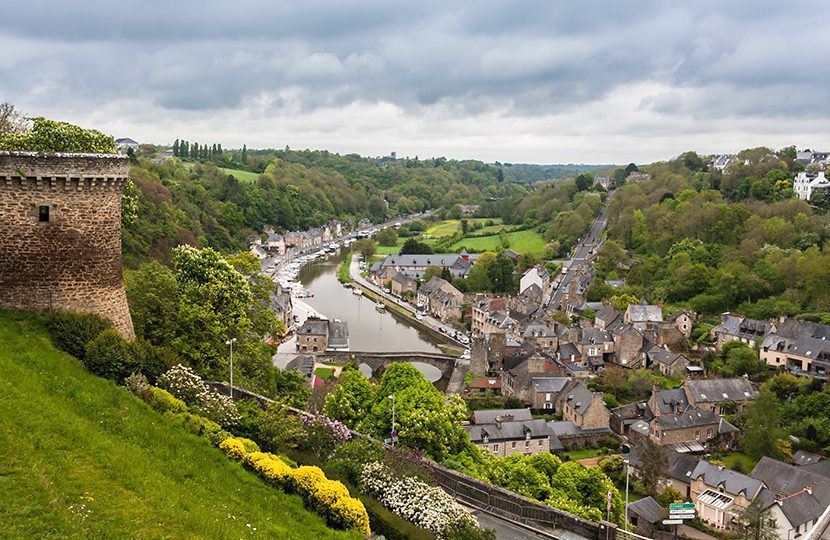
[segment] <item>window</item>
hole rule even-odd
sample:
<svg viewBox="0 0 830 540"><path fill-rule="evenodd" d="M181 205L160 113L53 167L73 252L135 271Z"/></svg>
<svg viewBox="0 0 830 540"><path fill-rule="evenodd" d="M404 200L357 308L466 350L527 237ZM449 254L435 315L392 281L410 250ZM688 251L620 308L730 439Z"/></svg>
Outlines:
<svg viewBox="0 0 830 540"><path fill-rule="evenodd" d="M695 430L695 439L698 440L700 439L700 430Z"/></svg>
<svg viewBox="0 0 830 540"><path fill-rule="evenodd" d="M499 445L497 444L493 444L493 452L498 452L499 448Z"/></svg>
<svg viewBox="0 0 830 540"><path fill-rule="evenodd" d="M713 434L713 429L711 428L707 428L707 439L708 439L712 438Z"/></svg>
<svg viewBox="0 0 830 540"><path fill-rule="evenodd" d="M529 441L525 441L525 448L528 448L529 446Z"/></svg>
<svg viewBox="0 0 830 540"><path fill-rule="evenodd" d="M546 402L544 405L544 409L552 409L552 406L553 404L549 402Z"/></svg>
<svg viewBox="0 0 830 540"><path fill-rule="evenodd" d="M543 446L543 440L540 439L538 442L538 446L541 447Z"/></svg>
<svg viewBox="0 0 830 540"><path fill-rule="evenodd" d="M38 221L41 223L46 223L50 221L50 207L47 205L40 205L38 208Z"/></svg>
<svg viewBox="0 0 830 540"><path fill-rule="evenodd" d="M545 401L547 402L551 401L551 393L546 393L545 396Z"/></svg>
<svg viewBox="0 0 830 540"><path fill-rule="evenodd" d="M512 448L514 448L515 449L517 444L514 440L511 444Z"/></svg>

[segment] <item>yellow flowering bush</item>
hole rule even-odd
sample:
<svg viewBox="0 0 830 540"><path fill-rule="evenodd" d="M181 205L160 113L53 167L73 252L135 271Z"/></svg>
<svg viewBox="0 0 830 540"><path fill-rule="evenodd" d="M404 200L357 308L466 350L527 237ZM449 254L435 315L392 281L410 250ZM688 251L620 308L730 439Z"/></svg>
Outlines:
<svg viewBox="0 0 830 540"><path fill-rule="evenodd" d="M236 461L241 461L247 453L244 444L239 440L235 438L227 438L219 444L219 448L225 452L228 457Z"/></svg>
<svg viewBox="0 0 830 540"><path fill-rule="evenodd" d="M253 441L247 438L237 437L236 440L242 443L242 444L245 449L246 453L259 452L260 450L259 446Z"/></svg>
<svg viewBox="0 0 830 540"><path fill-rule="evenodd" d="M254 452L246 455L243 461L244 464L253 470L269 484L285 488L291 483L293 470L278 457L270 453Z"/></svg>
<svg viewBox="0 0 830 540"><path fill-rule="evenodd" d="M314 508L320 513L327 516L332 505L339 499L350 496L348 489L339 481L324 479L313 486L313 488L309 495L309 501Z"/></svg>
<svg viewBox="0 0 830 540"><path fill-rule="evenodd" d="M303 497L308 497L314 490L317 484L326 480L325 474L319 467L313 466L302 466L293 471L293 482L296 489Z"/></svg>
<svg viewBox="0 0 830 540"><path fill-rule="evenodd" d="M330 520L332 525L359 532L367 536L371 534L368 514L362 502L356 498L348 497L341 497L334 502L330 509Z"/></svg>

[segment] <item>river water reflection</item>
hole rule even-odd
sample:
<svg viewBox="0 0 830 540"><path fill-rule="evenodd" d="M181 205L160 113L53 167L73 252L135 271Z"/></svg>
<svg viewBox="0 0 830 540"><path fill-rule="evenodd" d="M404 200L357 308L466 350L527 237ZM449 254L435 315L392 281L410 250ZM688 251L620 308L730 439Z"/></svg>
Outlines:
<svg viewBox="0 0 830 540"><path fill-rule="evenodd" d="M338 253L328 257L324 260L308 263L301 271L298 278L305 288L314 293L314 297L302 299L317 311L330 319L339 319L347 322L349 331L349 346L351 350L370 352L419 351L430 352L441 352L435 339L428 334L412 326L404 319L388 310L381 312L376 309L375 302L368 298L354 294L337 280L336 272L338 265L344 260L344 254Z"/></svg>

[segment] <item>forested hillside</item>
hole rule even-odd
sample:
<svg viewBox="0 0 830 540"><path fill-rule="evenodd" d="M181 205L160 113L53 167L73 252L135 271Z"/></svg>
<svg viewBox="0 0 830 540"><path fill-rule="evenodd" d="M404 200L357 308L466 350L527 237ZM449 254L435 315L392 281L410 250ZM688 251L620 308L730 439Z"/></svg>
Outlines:
<svg viewBox="0 0 830 540"><path fill-rule="evenodd" d="M280 152L283 157L271 156L269 162L255 153L246 158L246 169L261 170L255 181L239 179L249 175L218 167L215 163L183 163L175 159L158 164L138 159L132 166L131 176L138 189L138 219L124 228L123 247L126 265L132 267L149 258L166 260L172 247L182 243L214 247L221 250L234 250L244 248L246 236L260 232L267 225L286 230L303 229L321 225L331 218L356 219L367 217L377 222L396 215L418 212L432 208L448 208L457 204L473 204L527 192L519 185L500 181L497 168L475 161L458 162L439 159L426 162L411 160L379 162L357 156L342 156L321 152Z"/></svg>
<svg viewBox="0 0 830 540"><path fill-rule="evenodd" d="M600 252L597 270L600 277L627 280L628 290L613 290L596 279L590 294L592 300L628 291L641 300L686 305L698 313L715 314L731 310L757 318L813 313L813 318L827 320L830 309L830 255L826 243L830 230L830 218L804 201L793 198L791 180L801 166L793 161L795 152L785 149L776 153L764 147L740 152L738 161L723 172L707 169L707 160L693 153L646 167L652 179L623 186L609 205L608 241Z"/></svg>

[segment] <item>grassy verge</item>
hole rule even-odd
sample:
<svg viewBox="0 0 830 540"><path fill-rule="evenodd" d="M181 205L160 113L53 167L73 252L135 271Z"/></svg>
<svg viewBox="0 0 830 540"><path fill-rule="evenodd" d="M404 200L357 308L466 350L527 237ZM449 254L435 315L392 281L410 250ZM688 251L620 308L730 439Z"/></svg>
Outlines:
<svg viewBox="0 0 830 540"><path fill-rule="evenodd" d="M113 383L89 374L79 361L53 348L40 319L34 315L0 313L0 416L3 420L0 440L0 524L4 536L15 538L65 537L132 538L166 537L175 538L356 538L360 535L337 532L327 528L323 519L305 509L301 499L269 487L199 437L188 434Z"/></svg>
<svg viewBox="0 0 830 540"><path fill-rule="evenodd" d="M442 353L451 356L460 357L464 351L455 347L440 345L439 348L441 349Z"/></svg>
<svg viewBox="0 0 830 540"><path fill-rule="evenodd" d="M343 261L338 268L337 272L338 280L342 283L351 283L352 279L350 275L350 267L352 260L353 252L347 252Z"/></svg>

